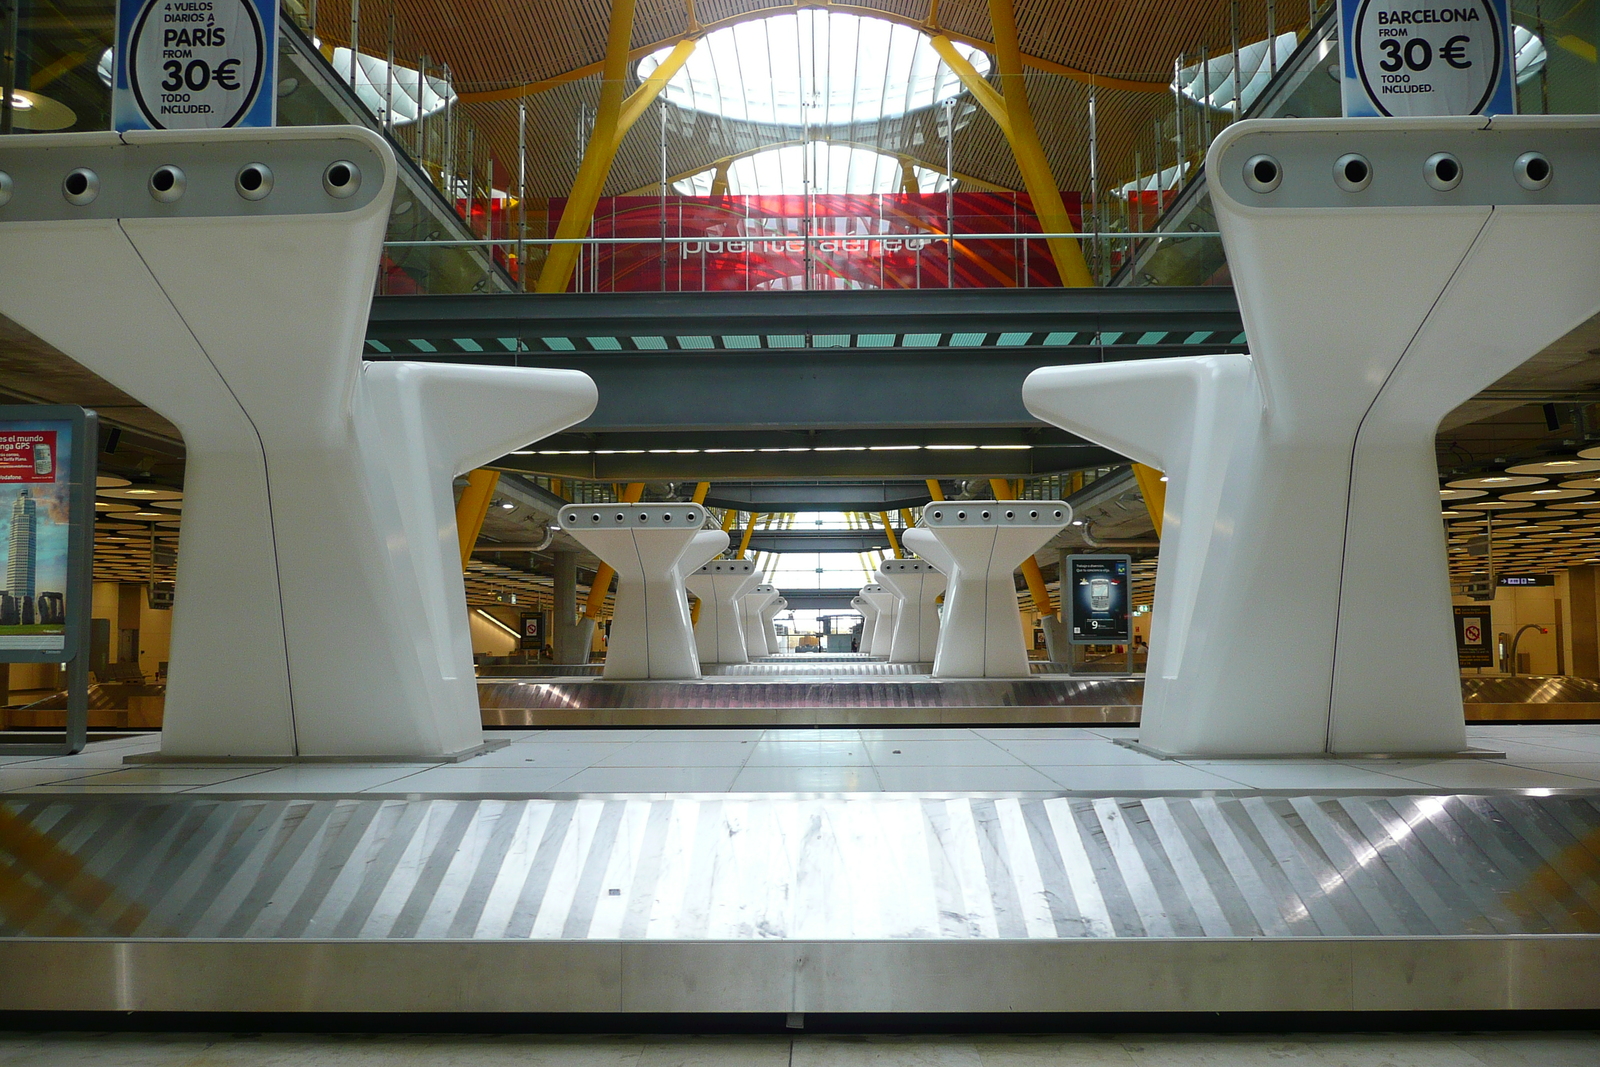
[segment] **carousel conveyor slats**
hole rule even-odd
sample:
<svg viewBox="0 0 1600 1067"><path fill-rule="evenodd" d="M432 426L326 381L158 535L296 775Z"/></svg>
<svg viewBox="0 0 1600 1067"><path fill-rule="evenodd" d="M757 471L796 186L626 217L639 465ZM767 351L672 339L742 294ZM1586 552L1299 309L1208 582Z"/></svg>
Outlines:
<svg viewBox="0 0 1600 1067"><path fill-rule="evenodd" d="M1461 795L1076 797L1059 795L599 796L581 798L17 796L0 805L0 1011L243 1012L736 1013L1473 1010L1600 1007L1599 915L1593 875L1600 838L1600 808L1590 796Z"/></svg>
<svg viewBox="0 0 1600 1067"><path fill-rule="evenodd" d="M717 796L466 799L389 797L275 798L15 796L0 804L0 849L7 892L0 895L0 933L6 937L711 940L1287 938L1592 934L1600 930L1594 880L1600 825L1596 797L1503 795L1078 797L1077 796Z"/></svg>

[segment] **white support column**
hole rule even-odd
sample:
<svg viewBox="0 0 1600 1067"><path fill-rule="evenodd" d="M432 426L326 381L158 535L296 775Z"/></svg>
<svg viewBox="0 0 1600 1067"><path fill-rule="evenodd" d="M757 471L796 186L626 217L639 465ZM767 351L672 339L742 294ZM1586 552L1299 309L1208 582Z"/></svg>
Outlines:
<svg viewBox="0 0 1600 1067"><path fill-rule="evenodd" d="M874 582L861 588L859 595L875 609L876 614L870 650L864 645L861 651L868 651L872 656L887 659L892 646L894 625L899 603L899 596L884 585Z"/></svg>
<svg viewBox="0 0 1600 1067"><path fill-rule="evenodd" d="M752 660L772 653L772 643L768 638L770 627L764 628L764 611L780 598L777 588L765 583L755 585L744 597L741 603L741 611L747 656Z"/></svg>
<svg viewBox="0 0 1600 1067"><path fill-rule="evenodd" d="M1600 118L1560 116L1486 118L1250 121L1233 125L1212 144L1206 168L1210 190L1251 346L1251 354L1036 371L1025 386L1024 400L1035 415L1164 470L1170 480L1140 740L1159 751L1184 755L1451 752L1465 747L1433 437L1443 416L1600 311L1600 194L1587 179L1600 156ZM1532 153L1545 161L1544 182L1526 167Z"/></svg>
<svg viewBox="0 0 1600 1067"><path fill-rule="evenodd" d="M708 552L714 554L727 548L726 533L701 530L705 509L697 504L607 504L563 507L560 513L564 531L617 571L618 583L604 674L607 679L699 679L700 671L684 584L686 563L704 564Z"/></svg>
<svg viewBox="0 0 1600 1067"><path fill-rule="evenodd" d="M577 372L409 363L362 363L365 329L395 182L395 160L383 139L354 127L18 136L0 139L0 166L13 193L0 212L0 311L178 425L187 445L186 498L162 749L170 756L440 756L466 752L483 743L450 484L453 477L585 418L595 405L594 383ZM68 174L84 170L86 194L68 199Z"/></svg>
<svg viewBox="0 0 1600 1067"><path fill-rule="evenodd" d="M701 665L710 663L735 664L749 662L740 607L744 597L761 579L752 560L718 560L704 564L687 578L687 586L701 601L700 615L695 627L697 649Z"/></svg>
<svg viewBox="0 0 1600 1067"><path fill-rule="evenodd" d="M851 606L863 615L863 623L858 640L858 651L869 655L878 613L876 606L863 595L858 595L852 598Z"/></svg>
<svg viewBox="0 0 1600 1067"><path fill-rule="evenodd" d="M921 555L950 559L943 625L939 633L932 674L935 678L1029 677L1029 671L1014 580L1015 569L1070 522L1071 509L1062 501L982 501L936 502L924 508L921 526L902 535L906 546Z"/></svg>
<svg viewBox="0 0 1600 1067"><path fill-rule="evenodd" d="M877 582L894 592L899 599L888 662L897 663L919 663L932 661L935 655L940 625L936 599L946 590L947 577L924 559L887 559L876 569Z"/></svg>
<svg viewBox="0 0 1600 1067"><path fill-rule="evenodd" d="M761 616L762 634L767 644L768 655L776 655L785 651L775 629L775 617L788 607L788 601L780 595L768 604L762 611Z"/></svg>

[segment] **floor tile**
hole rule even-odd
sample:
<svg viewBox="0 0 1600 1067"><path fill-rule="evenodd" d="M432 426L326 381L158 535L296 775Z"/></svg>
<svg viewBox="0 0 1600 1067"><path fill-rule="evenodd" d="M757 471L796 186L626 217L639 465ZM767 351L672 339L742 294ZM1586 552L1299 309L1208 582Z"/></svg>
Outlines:
<svg viewBox="0 0 1600 1067"><path fill-rule="evenodd" d="M1008 740L1053 740L1066 741L1082 739L1091 740L1104 737L1103 730L1068 724L1052 726L1002 727L973 727L973 733L997 742Z"/></svg>
<svg viewBox="0 0 1600 1067"><path fill-rule="evenodd" d="M559 784L559 792L618 793L638 792L651 793L682 792L727 792L739 772L737 767L713 767L659 766L655 767L594 767L579 771Z"/></svg>
<svg viewBox="0 0 1600 1067"><path fill-rule="evenodd" d="M1051 778L1037 770L1020 765L1010 766L887 766L876 764L877 773L885 791L900 792L987 792L1056 791L1058 787Z"/></svg>
<svg viewBox="0 0 1600 1067"><path fill-rule="evenodd" d="M1304 761L1210 761L1203 763L1185 764L1203 772L1226 778L1252 788L1267 789L1405 789L1415 783L1379 771L1331 761L1308 760Z"/></svg>
<svg viewBox="0 0 1600 1067"><path fill-rule="evenodd" d="M71 780L79 780L106 773L108 768L47 766L42 767L6 768L0 769L0 791L11 791Z"/></svg>
<svg viewBox="0 0 1600 1067"><path fill-rule="evenodd" d="M555 767L578 768L588 766L618 755L635 743L609 743L589 742L569 743L553 737L532 742L509 745L462 762L459 766L496 767Z"/></svg>
<svg viewBox="0 0 1600 1067"><path fill-rule="evenodd" d="M1060 787L1074 790L1091 791L1110 795L1121 791L1200 790L1237 790L1240 786L1231 779L1195 768L1164 761L1158 764L1145 766L1038 767L1039 771L1047 775Z"/></svg>
<svg viewBox="0 0 1600 1067"><path fill-rule="evenodd" d="M762 727L750 728L723 729L711 728L681 728L652 730L641 740L651 743L743 742L754 743L762 739L765 731Z"/></svg>
<svg viewBox="0 0 1600 1067"><path fill-rule="evenodd" d="M230 766L174 766L158 765L132 766L95 775L96 785L155 785L202 786L249 777L274 769L258 765L237 764Z"/></svg>
<svg viewBox="0 0 1600 1067"><path fill-rule="evenodd" d="M1017 757L985 739L976 738L966 743L942 741L866 741L866 748L874 764L883 767L996 767L1019 766L1022 761Z"/></svg>
<svg viewBox="0 0 1600 1067"><path fill-rule="evenodd" d="M714 741L670 744L639 742L595 762L596 767L740 767L749 759L757 743L753 741Z"/></svg>
<svg viewBox="0 0 1600 1067"><path fill-rule="evenodd" d="M872 762L865 744L858 741L761 741L752 747L745 767L846 766L868 766Z"/></svg>
<svg viewBox="0 0 1600 1067"><path fill-rule="evenodd" d="M390 792L399 791L429 793L536 793L549 791L574 774L578 768L564 767L505 767L451 765L434 767L382 785L377 791Z"/></svg>
<svg viewBox="0 0 1600 1067"><path fill-rule="evenodd" d="M768 729L763 731L762 740L773 741L806 740L823 741L858 741L862 739L862 731L854 728L821 727L817 728L796 728Z"/></svg>
<svg viewBox="0 0 1600 1067"><path fill-rule="evenodd" d="M1073 740L996 739L994 743L1029 765L1079 765L1102 766L1127 765L1151 765L1161 762L1158 758L1134 750L1105 739L1085 738Z"/></svg>
<svg viewBox="0 0 1600 1067"><path fill-rule="evenodd" d="M731 787L732 792L877 792L882 788L878 774L870 765L855 766L748 766L739 772Z"/></svg>
<svg viewBox="0 0 1600 1067"><path fill-rule="evenodd" d="M516 743L534 742L579 743L629 743L644 739L657 731L650 729L618 728L567 728L555 727L531 736L519 739Z"/></svg>
<svg viewBox="0 0 1600 1067"><path fill-rule="evenodd" d="M282 767L245 778L195 788L189 791L196 793L241 793L322 794L360 792L402 779L434 765L405 764L362 765L323 765L307 764Z"/></svg>
<svg viewBox="0 0 1600 1067"><path fill-rule="evenodd" d="M1562 762L1519 759L1517 760L1508 760L1506 765L1532 770L1560 774L1584 779L1591 782L1600 782L1600 763L1592 762Z"/></svg>
<svg viewBox="0 0 1600 1067"><path fill-rule="evenodd" d="M1477 788L1593 788L1594 783L1587 779L1545 770L1503 765L1497 761L1467 760L1463 759L1399 766L1385 772L1397 777L1436 787L1468 789Z"/></svg>

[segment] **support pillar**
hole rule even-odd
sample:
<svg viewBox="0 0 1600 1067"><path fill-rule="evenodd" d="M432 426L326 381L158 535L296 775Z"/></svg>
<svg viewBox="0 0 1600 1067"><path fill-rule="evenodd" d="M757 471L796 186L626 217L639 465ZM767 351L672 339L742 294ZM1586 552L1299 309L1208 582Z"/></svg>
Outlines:
<svg viewBox="0 0 1600 1067"><path fill-rule="evenodd" d="M559 549L554 552L553 585L554 603L552 633L552 646L555 664L568 665L584 664L588 662L587 643L580 645L577 639L577 564L580 553L567 549Z"/></svg>
<svg viewBox="0 0 1600 1067"><path fill-rule="evenodd" d="M878 583L889 588L899 599L888 658L890 663L918 663L931 662L935 655L940 625L936 598L946 590L947 577L928 562L920 559L896 559L883 561L876 573Z"/></svg>

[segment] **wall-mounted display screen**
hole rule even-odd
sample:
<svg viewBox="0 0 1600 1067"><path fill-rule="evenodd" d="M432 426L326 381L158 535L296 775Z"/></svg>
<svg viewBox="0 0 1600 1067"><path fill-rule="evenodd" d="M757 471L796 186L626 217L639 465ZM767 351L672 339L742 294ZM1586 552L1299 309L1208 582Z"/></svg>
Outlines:
<svg viewBox="0 0 1600 1067"><path fill-rule="evenodd" d="M1129 642L1131 635L1130 623L1131 595L1131 557L1124 555L1074 555L1066 558L1066 572L1062 577L1062 599L1068 605L1071 640L1073 644L1112 644Z"/></svg>

